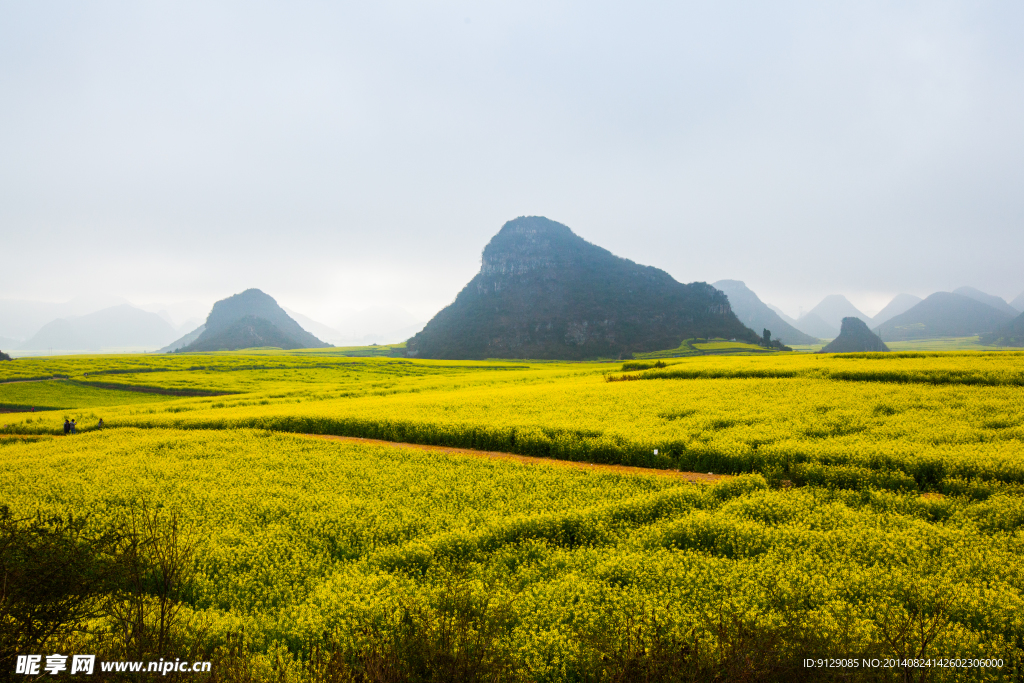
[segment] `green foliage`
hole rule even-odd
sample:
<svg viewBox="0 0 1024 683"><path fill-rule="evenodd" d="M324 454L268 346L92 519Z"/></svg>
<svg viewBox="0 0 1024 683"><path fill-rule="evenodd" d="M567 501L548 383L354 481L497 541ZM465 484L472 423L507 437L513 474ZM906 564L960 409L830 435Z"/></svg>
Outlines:
<svg viewBox="0 0 1024 683"><path fill-rule="evenodd" d="M0 669L6 674L14 669L14 656L40 650L49 644L68 635L99 612L99 600L113 588L116 568L109 555L117 541L108 533L90 533L84 517L42 516L17 518L6 504L0 507Z"/></svg>
<svg viewBox="0 0 1024 683"><path fill-rule="evenodd" d="M154 393L103 389L66 380L42 380L44 381L0 383L0 407L11 409L16 408L23 410L55 410L65 408L89 408L131 404L142 404L157 403L171 399L171 396Z"/></svg>
<svg viewBox="0 0 1024 683"><path fill-rule="evenodd" d="M627 371L644 370L656 368L663 368L668 366L662 361L629 361L624 363L621 368L622 371Z"/></svg>
<svg viewBox="0 0 1024 683"><path fill-rule="evenodd" d="M14 668L15 655L47 651L52 652L77 645L111 658L153 659L176 652L195 655L194 646L180 642L184 617L183 592L187 587L194 568L192 553L194 546L184 537L178 515L132 502L120 514L91 516L69 513L17 518L6 504L0 508L0 678L5 679Z"/></svg>

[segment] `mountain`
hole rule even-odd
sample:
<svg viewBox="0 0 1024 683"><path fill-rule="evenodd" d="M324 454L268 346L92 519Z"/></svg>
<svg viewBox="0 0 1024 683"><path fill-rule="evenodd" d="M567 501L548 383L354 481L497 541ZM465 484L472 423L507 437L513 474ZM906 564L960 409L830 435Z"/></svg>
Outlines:
<svg viewBox="0 0 1024 683"><path fill-rule="evenodd" d="M964 286L954 290L953 293L963 295L1002 311L1008 315L1015 317L1021 312L1013 307L1000 297L991 295L971 287Z"/></svg>
<svg viewBox="0 0 1024 683"><path fill-rule="evenodd" d="M800 344L816 344L818 339L802 332L783 320L775 311L761 301L758 296L741 281L731 280L720 280L712 285L728 296L731 307L736 316L742 323L756 332L766 329L772 332L772 336L787 345Z"/></svg>
<svg viewBox="0 0 1024 683"><path fill-rule="evenodd" d="M874 329L884 341L894 341L948 337L967 337L994 331L1013 319L1008 314L969 297L947 292L939 292L933 294L907 311L894 317Z"/></svg>
<svg viewBox="0 0 1024 683"><path fill-rule="evenodd" d="M407 355L415 357L456 359L513 358L573 359L625 356L631 353L675 348L686 338L723 337L756 342L760 336L743 326L732 312L727 296L706 283L681 284L664 271L624 259L577 236L566 226L543 217L521 217L506 223L483 250L481 269L449 305L441 311L407 343Z"/></svg>
<svg viewBox="0 0 1024 683"><path fill-rule="evenodd" d="M60 303L26 300L0 300L0 336L24 340L29 339L46 324L56 319L78 317L90 314L107 308L130 303L123 298L106 295L99 296L81 296L69 301Z"/></svg>
<svg viewBox="0 0 1024 683"><path fill-rule="evenodd" d="M1024 291L1013 300L1009 304L1019 311L1024 312Z"/></svg>
<svg viewBox="0 0 1024 683"><path fill-rule="evenodd" d="M813 312L808 312L799 318L796 322L796 327L801 331L818 339L832 339L838 336L839 333L838 326L834 327L825 322L820 316Z"/></svg>
<svg viewBox="0 0 1024 683"><path fill-rule="evenodd" d="M205 331L205 324L201 324L195 329L166 346L158 350L158 353L169 353L185 347L197 340L201 334Z"/></svg>
<svg viewBox="0 0 1024 683"><path fill-rule="evenodd" d="M999 328L994 332L981 336L981 343L1000 346L1024 347L1024 313L1022 313L1008 323Z"/></svg>
<svg viewBox="0 0 1024 683"><path fill-rule="evenodd" d="M157 314L146 312L125 303L82 316L62 318L49 322L20 347L25 350L59 349L64 350L96 350L118 348L159 348L175 337L175 330Z"/></svg>
<svg viewBox="0 0 1024 683"><path fill-rule="evenodd" d="M769 309L778 314L781 319L788 324L795 327L797 320L789 316L780 308L770 303L766 303L766 305Z"/></svg>
<svg viewBox="0 0 1024 683"><path fill-rule="evenodd" d="M266 319L252 315L244 315L210 334L208 327L196 341L179 350L184 351L199 351L232 350L249 348L270 347L283 349L306 348L315 348L328 346L318 340L316 345L300 342Z"/></svg>
<svg viewBox="0 0 1024 683"><path fill-rule="evenodd" d="M861 319L856 317L846 317L841 322L841 329L838 337L821 349L820 353L878 352L886 352L890 350L879 337L875 335Z"/></svg>
<svg viewBox="0 0 1024 683"><path fill-rule="evenodd" d="M257 289L250 289L215 303L205 323L205 328L194 341L178 349L183 352L229 350L258 347L278 347L284 349L307 348L321 348L329 346L305 330L282 309L273 298Z"/></svg>
<svg viewBox="0 0 1024 683"><path fill-rule="evenodd" d="M184 301L164 302L151 303L138 306L144 310L156 313L171 323L173 327L181 333L194 329L203 322L210 311L210 304L195 300L188 300Z"/></svg>
<svg viewBox="0 0 1024 683"><path fill-rule="evenodd" d="M830 327L838 330L841 326L843 319L847 317L856 317L866 322L871 318L860 311L843 295L828 295L807 313L815 314Z"/></svg>
<svg viewBox="0 0 1024 683"><path fill-rule="evenodd" d="M881 324L900 314L905 312L922 301L921 298L910 294L902 293L897 295L880 311L870 320L871 324L876 327Z"/></svg>

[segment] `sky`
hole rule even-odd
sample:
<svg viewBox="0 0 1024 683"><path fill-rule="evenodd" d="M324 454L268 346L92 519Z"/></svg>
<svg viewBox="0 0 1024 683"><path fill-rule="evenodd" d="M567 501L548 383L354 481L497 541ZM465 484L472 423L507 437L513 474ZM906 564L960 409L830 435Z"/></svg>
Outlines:
<svg viewBox="0 0 1024 683"><path fill-rule="evenodd" d="M697 3L514 2L11 2L0 0L0 298L63 301L91 293L127 298L134 303L213 301L256 286L290 308L330 324L346 310L399 305L425 321L451 300L479 268L481 250L507 219L543 214L621 256L664 269L681 282L741 279L764 299L794 315L832 293L844 294L870 315L899 291L923 295L967 284L1011 300L1024 290L1024 40L1024 4L1011 2Z"/></svg>

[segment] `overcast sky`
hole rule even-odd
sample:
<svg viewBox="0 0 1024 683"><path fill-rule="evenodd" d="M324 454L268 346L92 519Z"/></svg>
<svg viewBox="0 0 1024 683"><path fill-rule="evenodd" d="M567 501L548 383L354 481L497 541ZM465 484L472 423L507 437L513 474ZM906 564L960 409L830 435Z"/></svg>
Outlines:
<svg viewBox="0 0 1024 683"><path fill-rule="evenodd" d="M738 279L792 315L832 293L843 293L871 314L901 290L922 295L967 284L1012 300L1024 287L1024 5L1019 2L681 3L520 2L397 2L0 2L0 297L62 301L87 292L117 294L135 302L211 301L257 286L291 308L331 323L339 310L395 303L426 319L453 298L478 269L481 249L505 221L521 215L544 215L621 256L664 269L681 281Z"/></svg>

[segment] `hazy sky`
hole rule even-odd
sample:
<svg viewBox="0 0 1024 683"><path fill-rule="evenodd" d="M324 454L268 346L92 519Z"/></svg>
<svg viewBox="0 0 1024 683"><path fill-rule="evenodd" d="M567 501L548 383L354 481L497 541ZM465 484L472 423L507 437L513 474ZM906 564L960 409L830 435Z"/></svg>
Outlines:
<svg viewBox="0 0 1024 683"><path fill-rule="evenodd" d="M481 249L507 219L544 214L619 255L665 269L680 281L742 279L765 299L795 313L831 293L844 293L872 314L895 292L929 293L968 284L1012 300L1024 287L1024 9L1020 2L686 3L545 2L498 3L0 2L0 298L65 300L86 292L118 294L138 303L218 299L249 287L261 287L285 305L330 323L338 310L397 303L425 319L451 300L478 269Z"/></svg>

